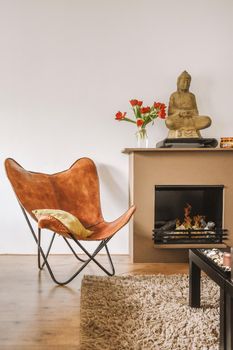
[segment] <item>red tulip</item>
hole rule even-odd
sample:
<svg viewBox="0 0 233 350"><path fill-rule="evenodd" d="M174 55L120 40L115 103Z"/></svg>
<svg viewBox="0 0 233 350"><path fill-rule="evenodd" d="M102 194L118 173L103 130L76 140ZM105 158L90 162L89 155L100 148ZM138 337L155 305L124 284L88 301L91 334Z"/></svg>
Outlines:
<svg viewBox="0 0 233 350"><path fill-rule="evenodd" d="M126 112L122 113L123 112L118 111L115 116L115 119L118 120L124 120L126 115Z"/></svg>
<svg viewBox="0 0 233 350"><path fill-rule="evenodd" d="M141 127L144 123L143 119L137 119L137 121L136 122L138 127Z"/></svg>
<svg viewBox="0 0 233 350"><path fill-rule="evenodd" d="M161 119L165 119L166 115L166 105L163 103L158 102L154 102L154 107L158 112L158 117L163 118Z"/></svg>
<svg viewBox="0 0 233 350"><path fill-rule="evenodd" d="M142 106L143 101L138 101L140 100L132 99L134 100L130 100L130 104L134 107L137 106L141 107L139 106Z"/></svg>
<svg viewBox="0 0 233 350"><path fill-rule="evenodd" d="M159 109L161 105L161 103L159 102L154 102L154 107L155 109Z"/></svg>
<svg viewBox="0 0 233 350"><path fill-rule="evenodd" d="M164 108L162 109L158 112L158 117L162 119L165 119L166 115L165 109Z"/></svg>
<svg viewBox="0 0 233 350"><path fill-rule="evenodd" d="M140 108L140 112L143 114L151 112L150 111L150 107L148 106L149 107L144 107Z"/></svg>
<svg viewBox="0 0 233 350"><path fill-rule="evenodd" d="M129 101L131 102L130 103L133 107L138 105L138 100L134 99L133 99Z"/></svg>
<svg viewBox="0 0 233 350"><path fill-rule="evenodd" d="M154 102L154 108L159 109L165 109L166 107L167 106L163 103L158 102Z"/></svg>

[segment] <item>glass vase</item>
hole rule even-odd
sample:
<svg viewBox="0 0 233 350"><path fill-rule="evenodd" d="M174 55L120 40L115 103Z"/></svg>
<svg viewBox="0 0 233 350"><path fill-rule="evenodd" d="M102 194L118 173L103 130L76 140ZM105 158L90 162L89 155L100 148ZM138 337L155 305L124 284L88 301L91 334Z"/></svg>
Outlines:
<svg viewBox="0 0 233 350"><path fill-rule="evenodd" d="M148 137L147 132L145 128L139 128L137 132L136 131L136 135L137 147L140 148L148 148L149 146Z"/></svg>

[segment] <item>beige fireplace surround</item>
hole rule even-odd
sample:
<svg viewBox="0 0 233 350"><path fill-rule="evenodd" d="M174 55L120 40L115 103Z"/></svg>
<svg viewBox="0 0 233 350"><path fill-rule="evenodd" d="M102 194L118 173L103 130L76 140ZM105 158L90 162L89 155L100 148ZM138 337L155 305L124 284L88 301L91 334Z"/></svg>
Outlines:
<svg viewBox="0 0 233 350"><path fill-rule="evenodd" d="M150 148L146 149L134 148L126 148L122 152L129 155L129 184L130 204L134 203L137 208L133 218L130 224L130 254L133 262L137 263L179 262L186 262L188 259L188 246L168 248L155 245L152 239L152 231L154 224L154 209L156 205L156 200L154 197L155 185L224 185L223 216L223 226L229 230L229 239L228 244L233 246L233 149L223 149L217 148L197 149L187 148L160 149Z"/></svg>

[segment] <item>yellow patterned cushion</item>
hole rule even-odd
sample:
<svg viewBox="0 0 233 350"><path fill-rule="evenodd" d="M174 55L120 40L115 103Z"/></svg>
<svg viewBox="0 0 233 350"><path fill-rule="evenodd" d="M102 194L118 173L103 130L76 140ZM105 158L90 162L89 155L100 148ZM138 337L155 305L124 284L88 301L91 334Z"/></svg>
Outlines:
<svg viewBox="0 0 233 350"><path fill-rule="evenodd" d="M56 219L62 223L68 230L70 232L76 236L83 238L86 238L92 234L92 231L86 229L76 217L70 213L62 210L52 209L37 209L32 211L34 215L35 215L37 219L41 219L42 217L46 217L50 216Z"/></svg>

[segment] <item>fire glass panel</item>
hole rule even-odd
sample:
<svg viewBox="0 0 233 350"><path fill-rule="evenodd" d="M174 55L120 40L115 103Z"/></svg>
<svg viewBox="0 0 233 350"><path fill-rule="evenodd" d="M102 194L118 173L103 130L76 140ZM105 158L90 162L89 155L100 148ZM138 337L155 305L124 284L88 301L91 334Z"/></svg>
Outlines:
<svg viewBox="0 0 233 350"><path fill-rule="evenodd" d="M188 204L192 206L190 216L200 215L204 216L206 221L213 221L217 228L222 228L223 204L223 185L211 186L206 186L178 185L174 186L170 185L164 186L155 186L155 228L158 227L164 223L173 220L178 219L182 222L184 218L184 209Z"/></svg>

